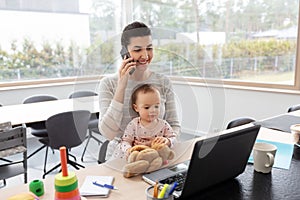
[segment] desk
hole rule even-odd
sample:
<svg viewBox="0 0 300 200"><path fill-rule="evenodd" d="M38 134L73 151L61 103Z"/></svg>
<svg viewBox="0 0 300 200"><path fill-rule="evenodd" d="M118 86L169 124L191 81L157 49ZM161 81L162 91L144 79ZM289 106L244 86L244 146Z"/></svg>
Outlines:
<svg viewBox="0 0 300 200"><path fill-rule="evenodd" d="M230 180L213 187L212 189L206 190L197 195L194 199L227 199L246 200L251 199L255 200L260 199L272 200L284 199L293 200L300 199L300 195L298 191L300 184L300 161L293 160L289 170L278 169L274 168L271 174L262 174L254 172L252 164L248 164L244 173L232 180ZM76 173L80 186L83 182L86 175L111 175L115 177L114 185L119 188L119 190L111 192L108 199L111 200L118 200L145 199L145 190L149 185L141 180L141 176L137 176L129 179L123 177L123 176L118 170L111 168L111 166L106 163L103 164L92 166L76 171ZM17 187L0 189L0 193L1 199L4 199L15 194L28 191L28 183ZM54 176L49 176L44 181L46 194L41 199L48 199L46 200L54 199ZM270 130L271 129L261 128L258 136L262 138L266 137L270 134L272 134L272 138L284 135L283 141L290 142L290 134L284 133L278 134L278 131ZM190 140L180 146L190 147L175 161L179 163L190 158L192 151L193 144L201 137L196 139ZM99 199L99 197L89 197L86 199L90 200Z"/></svg>
<svg viewBox="0 0 300 200"><path fill-rule="evenodd" d="M70 99L65 99L52 101L40 102L28 104L11 105L7 106L0 107L0 123L10 121L12 125L16 125L33 122L44 121L51 116L58 113L76 110L88 110L92 113L99 112L99 107L98 96L93 96L89 97L85 97Z"/></svg>

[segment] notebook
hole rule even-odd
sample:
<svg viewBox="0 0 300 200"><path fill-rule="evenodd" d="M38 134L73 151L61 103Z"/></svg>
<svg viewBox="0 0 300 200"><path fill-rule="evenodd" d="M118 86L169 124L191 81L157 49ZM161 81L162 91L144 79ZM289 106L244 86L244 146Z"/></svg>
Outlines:
<svg viewBox="0 0 300 200"><path fill-rule="evenodd" d="M155 184L156 180L161 184L174 182L178 178L183 178L183 179L173 194L174 194L175 198L181 199L185 199L208 188L226 180L234 178L244 172L255 141L261 125L250 125L245 128L228 130L228 132L220 135L216 135L200 140L195 143L191 159L189 162L180 164L170 168L165 168L142 176L143 180L151 184Z"/></svg>
<svg viewBox="0 0 300 200"><path fill-rule="evenodd" d="M114 178L113 176L86 176L84 181L82 185L79 190L81 196L93 196L108 197L110 190L106 188L97 186L92 183L95 181L101 184L107 184L112 185Z"/></svg>

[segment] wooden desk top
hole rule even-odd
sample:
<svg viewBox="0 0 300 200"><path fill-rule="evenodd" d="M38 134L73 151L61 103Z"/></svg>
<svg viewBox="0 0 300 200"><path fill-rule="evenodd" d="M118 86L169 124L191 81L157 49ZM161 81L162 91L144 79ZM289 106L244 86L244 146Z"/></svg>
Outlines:
<svg viewBox="0 0 300 200"><path fill-rule="evenodd" d="M70 99L66 99L50 101L33 103L29 104L24 104L12 105L0 107L0 123L10 121L12 125L16 125L20 124L40 121L44 121L51 116L58 113L76 110L88 110L92 113L99 112L99 107L98 96L92 96L90 97L85 97Z"/></svg>

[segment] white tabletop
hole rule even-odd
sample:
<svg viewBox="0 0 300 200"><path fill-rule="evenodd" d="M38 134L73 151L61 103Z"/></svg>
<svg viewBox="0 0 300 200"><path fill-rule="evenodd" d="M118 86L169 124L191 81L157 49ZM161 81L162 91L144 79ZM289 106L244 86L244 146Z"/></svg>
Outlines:
<svg viewBox="0 0 300 200"><path fill-rule="evenodd" d="M85 97L70 99L66 99L50 101L25 104L12 105L0 107L0 123L10 121L14 125L22 124L31 122L44 121L51 116L58 113L76 110L88 110L92 113L99 112L99 107L98 96L93 96L89 97Z"/></svg>

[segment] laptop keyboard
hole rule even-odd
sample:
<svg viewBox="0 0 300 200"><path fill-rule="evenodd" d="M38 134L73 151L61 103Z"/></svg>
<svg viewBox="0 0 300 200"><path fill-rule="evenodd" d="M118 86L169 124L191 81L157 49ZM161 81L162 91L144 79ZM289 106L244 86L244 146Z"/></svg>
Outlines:
<svg viewBox="0 0 300 200"><path fill-rule="evenodd" d="M185 172L181 172L173 176L172 176L160 181L163 184L172 184L176 181L178 184L176 188L175 189L176 191L180 191L184 188L183 187L187 173L187 171L183 171Z"/></svg>

